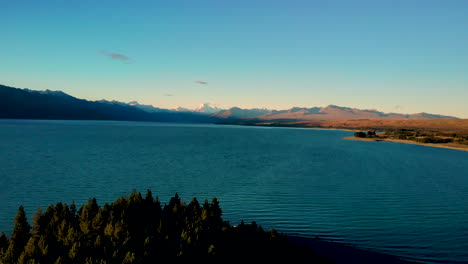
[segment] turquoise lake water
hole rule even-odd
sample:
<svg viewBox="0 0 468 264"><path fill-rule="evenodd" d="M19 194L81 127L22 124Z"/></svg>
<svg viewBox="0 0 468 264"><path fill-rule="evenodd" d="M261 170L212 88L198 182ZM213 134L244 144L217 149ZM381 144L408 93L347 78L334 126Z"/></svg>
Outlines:
<svg viewBox="0 0 468 264"><path fill-rule="evenodd" d="M224 218L236 225L240 220L249 221L254 220L266 228L272 227L290 234L311 237L316 236L400 256L406 259L430 263L468 263L468 152L397 143L348 141L341 138L354 134L346 131L310 129L150 123L138 122L0 120L0 231L10 232L18 205L24 204L30 219L39 206L44 208L58 201L69 203L73 200L80 206L93 196L102 204L128 194L134 189L143 192L150 188L165 204L177 191L185 202L196 196L200 201L215 196L220 200Z"/></svg>

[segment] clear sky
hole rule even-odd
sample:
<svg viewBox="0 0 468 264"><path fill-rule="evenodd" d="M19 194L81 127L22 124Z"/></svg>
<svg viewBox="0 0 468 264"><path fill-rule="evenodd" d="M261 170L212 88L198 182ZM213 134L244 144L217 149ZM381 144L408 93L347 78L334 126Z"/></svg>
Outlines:
<svg viewBox="0 0 468 264"><path fill-rule="evenodd" d="M306 107L336 105L403 113L429 112L468 118L468 0L370 0L366 1L258 0L150 0L146 1L64 0L0 0L0 84L21 88L61 90L74 96L90 100L107 99L128 102L133 100L166 108L181 106L193 108L201 103L209 102L222 107L234 106L285 109L294 106Z"/></svg>

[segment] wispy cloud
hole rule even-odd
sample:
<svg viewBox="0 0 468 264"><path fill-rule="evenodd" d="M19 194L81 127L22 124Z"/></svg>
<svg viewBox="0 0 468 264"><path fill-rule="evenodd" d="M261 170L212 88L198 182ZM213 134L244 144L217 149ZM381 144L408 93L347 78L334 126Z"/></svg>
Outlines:
<svg viewBox="0 0 468 264"><path fill-rule="evenodd" d="M196 81L195 82L195 83L200 84L206 85L209 83L202 81L198 80Z"/></svg>
<svg viewBox="0 0 468 264"><path fill-rule="evenodd" d="M114 60L119 60L126 64L130 63L130 58L125 55L117 53L109 53L103 50L100 50L99 53L105 56L107 56Z"/></svg>
<svg viewBox="0 0 468 264"><path fill-rule="evenodd" d="M175 96L172 94L164 94L164 96Z"/></svg>
<svg viewBox="0 0 468 264"><path fill-rule="evenodd" d="M400 111L404 108L403 107L399 105L395 105L394 108L396 111Z"/></svg>

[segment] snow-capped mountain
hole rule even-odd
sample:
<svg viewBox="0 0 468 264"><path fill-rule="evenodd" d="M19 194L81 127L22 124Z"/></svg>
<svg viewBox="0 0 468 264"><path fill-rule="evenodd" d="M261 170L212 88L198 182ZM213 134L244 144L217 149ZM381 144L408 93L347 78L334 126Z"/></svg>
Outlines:
<svg viewBox="0 0 468 264"><path fill-rule="evenodd" d="M210 104L211 103L203 103L205 104L200 104L194 111L194 112L210 114L213 114L218 112L224 110L224 109L219 108Z"/></svg>

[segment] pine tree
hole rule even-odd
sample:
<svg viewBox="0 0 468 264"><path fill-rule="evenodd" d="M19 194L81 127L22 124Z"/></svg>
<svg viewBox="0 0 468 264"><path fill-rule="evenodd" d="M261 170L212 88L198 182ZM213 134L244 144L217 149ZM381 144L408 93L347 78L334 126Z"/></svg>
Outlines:
<svg viewBox="0 0 468 264"><path fill-rule="evenodd" d="M79 242L75 242L71 248L70 249L68 253L68 257L74 262L78 262L80 258L81 244Z"/></svg>
<svg viewBox="0 0 468 264"><path fill-rule="evenodd" d="M128 264L137 263L136 261L135 254L132 252L127 252L127 254L125 256L124 261L123 259L122 264Z"/></svg>
<svg viewBox="0 0 468 264"><path fill-rule="evenodd" d="M32 224L33 224L32 233L33 236L38 236L44 232L45 226L48 223L43 223L43 212L41 207L40 206L35 214L34 213Z"/></svg>
<svg viewBox="0 0 468 264"><path fill-rule="evenodd" d="M44 237L36 238L38 237L31 237L25 247L24 250L20 256L18 260L18 264L24 264L29 263L34 260L40 262L45 262L46 257L48 254L48 246L46 245Z"/></svg>
<svg viewBox="0 0 468 264"><path fill-rule="evenodd" d="M71 216L75 217L76 215L77 210L76 209L76 205L74 201L72 201L70 206L70 210Z"/></svg>
<svg viewBox="0 0 468 264"><path fill-rule="evenodd" d="M89 234L92 230L92 220L95 218L99 211L99 207L95 198L89 200L87 204L82 206L79 212L79 223L81 230L85 235Z"/></svg>
<svg viewBox="0 0 468 264"><path fill-rule="evenodd" d="M54 263L55 264L65 264L65 262L64 262L62 257L60 256L59 256Z"/></svg>
<svg viewBox="0 0 468 264"><path fill-rule="evenodd" d="M5 233L2 232L0 235L0 264L1 262L3 257L8 246L8 239L5 234Z"/></svg>
<svg viewBox="0 0 468 264"><path fill-rule="evenodd" d="M194 222L199 221L201 216L201 209L197 199L194 197L188 205L187 208L187 216L189 221Z"/></svg>
<svg viewBox="0 0 468 264"><path fill-rule="evenodd" d="M219 205L219 202L216 197L214 197L210 205L212 217L218 221L222 221L221 219L222 215L222 211Z"/></svg>
<svg viewBox="0 0 468 264"><path fill-rule="evenodd" d="M188 205L186 210L185 229L185 233L183 233L186 239L184 239L187 244L193 244L196 246L199 239L199 233L203 230L201 222L201 208L199 204L197 199L194 197Z"/></svg>
<svg viewBox="0 0 468 264"><path fill-rule="evenodd" d="M23 251L31 235L30 232L31 228L27 221L27 218L23 206L20 206L18 210L17 214L15 218L13 232L9 241L9 245L7 250L5 254L5 263L12 263L16 262Z"/></svg>
<svg viewBox="0 0 468 264"><path fill-rule="evenodd" d="M146 204L152 204L154 200L152 194L151 190L148 189L145 196L145 200Z"/></svg>
<svg viewBox="0 0 468 264"><path fill-rule="evenodd" d="M210 205L207 199L205 199L202 209L202 213L201 217L203 221L208 221L209 218L211 214L211 210Z"/></svg>

